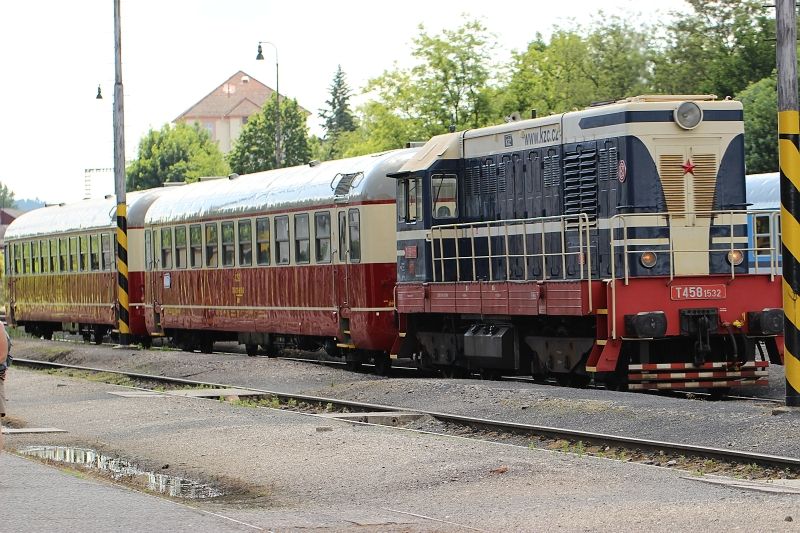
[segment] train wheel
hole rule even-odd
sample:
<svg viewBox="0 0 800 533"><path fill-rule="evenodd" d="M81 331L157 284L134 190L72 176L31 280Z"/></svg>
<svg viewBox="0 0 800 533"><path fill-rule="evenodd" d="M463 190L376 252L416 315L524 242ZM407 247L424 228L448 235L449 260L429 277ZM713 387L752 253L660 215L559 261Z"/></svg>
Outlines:
<svg viewBox="0 0 800 533"><path fill-rule="evenodd" d="M54 331L47 329L42 332L42 338L46 340L52 340Z"/></svg>
<svg viewBox="0 0 800 533"><path fill-rule="evenodd" d="M246 348L246 352L249 357L253 357L257 355L258 351L258 345L256 344L247 344L245 346Z"/></svg>
<svg viewBox="0 0 800 533"><path fill-rule="evenodd" d="M501 372L496 369L490 369L482 368L479 373L482 380L499 380L501 376Z"/></svg>
<svg viewBox="0 0 800 533"><path fill-rule="evenodd" d="M140 343L144 349L150 349L152 346L152 337L149 336L145 336L140 338Z"/></svg>
<svg viewBox="0 0 800 533"><path fill-rule="evenodd" d="M462 367L452 366L447 366L440 369L443 377L447 379L464 379L470 377L470 372L466 369Z"/></svg>
<svg viewBox="0 0 800 533"><path fill-rule="evenodd" d="M94 330L93 335L95 344L98 345L102 344L103 338L105 334L104 328L98 326Z"/></svg>
<svg viewBox="0 0 800 533"><path fill-rule="evenodd" d="M375 373L378 375L384 376L388 375L391 369L391 360L388 354L382 353L374 356Z"/></svg>
<svg viewBox="0 0 800 533"><path fill-rule="evenodd" d="M203 353L207 354L211 354L213 351L214 342L212 337L208 336L203 338L199 342L199 350Z"/></svg>
<svg viewBox="0 0 800 533"><path fill-rule="evenodd" d="M731 393L731 387L718 387L716 388L711 388L709 392L711 400L722 400Z"/></svg>
<svg viewBox="0 0 800 533"><path fill-rule="evenodd" d="M357 371L361 369L362 367L362 362L360 361L350 360L352 361L346 361L345 365L347 370L352 371Z"/></svg>
<svg viewBox="0 0 800 533"><path fill-rule="evenodd" d="M90 342L91 340L92 334L89 332L82 332L81 335L84 342Z"/></svg>

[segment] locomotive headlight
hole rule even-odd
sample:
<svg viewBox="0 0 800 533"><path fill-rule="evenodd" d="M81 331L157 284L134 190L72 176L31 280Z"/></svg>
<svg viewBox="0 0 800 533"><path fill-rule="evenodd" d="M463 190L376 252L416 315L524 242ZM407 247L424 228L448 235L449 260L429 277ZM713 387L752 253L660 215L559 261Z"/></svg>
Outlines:
<svg viewBox="0 0 800 533"><path fill-rule="evenodd" d="M742 263L744 258L743 254L741 250L732 250L727 253L727 259L728 263L734 266L738 266Z"/></svg>
<svg viewBox="0 0 800 533"><path fill-rule="evenodd" d="M640 258L640 262L644 267L648 268L652 268L656 265L657 259L656 252L648 251L641 254Z"/></svg>
<svg viewBox="0 0 800 533"><path fill-rule="evenodd" d="M703 116L702 110L700 108L696 103L687 101L680 104L674 112L674 121L682 128L688 130L696 128L702 120Z"/></svg>

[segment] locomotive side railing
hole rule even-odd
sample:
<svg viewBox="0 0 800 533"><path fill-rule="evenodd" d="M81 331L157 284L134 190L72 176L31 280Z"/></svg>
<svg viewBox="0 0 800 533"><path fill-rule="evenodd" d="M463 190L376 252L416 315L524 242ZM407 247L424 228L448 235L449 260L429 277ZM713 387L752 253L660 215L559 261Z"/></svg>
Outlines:
<svg viewBox="0 0 800 533"><path fill-rule="evenodd" d="M435 226L431 228L428 239L431 243L433 282L564 280L592 280L592 256L590 232L596 228L596 222L590 222L587 214L576 215L466 223ZM511 264L521 261L523 274L512 275ZM558 262L558 275L548 275L548 266L552 266L554 260ZM578 271L568 276L568 263L578 265ZM541 267L541 276L531 276L534 265ZM504 266L504 271L497 272L495 263L498 259ZM512 240L517 244L521 239L521 246L516 246L517 250L512 251ZM483 267L486 277L480 277L478 273ZM589 291L589 307L591 310L591 291ZM461 252L464 247L468 249L468 253ZM574 264L570 259L575 258Z"/></svg>

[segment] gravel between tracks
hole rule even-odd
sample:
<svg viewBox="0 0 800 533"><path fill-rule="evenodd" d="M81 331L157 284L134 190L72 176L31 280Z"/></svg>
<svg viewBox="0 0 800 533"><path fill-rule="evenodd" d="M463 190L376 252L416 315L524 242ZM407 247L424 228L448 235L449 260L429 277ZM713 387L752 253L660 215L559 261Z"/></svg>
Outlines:
<svg viewBox="0 0 800 533"><path fill-rule="evenodd" d="M774 414L775 404L740 401L706 401L638 393L622 393L593 389L575 389L526 383L428 378L381 378L366 372L349 372L342 368L278 359L226 354L205 354L160 350L137 350L76 343L52 342L24 338L14 340L14 354L20 357L194 379L293 393L299 393L398 406L410 409L425 409L487 418L644 438L800 457L800 413ZM772 366L769 387L756 392L780 398L783 379L782 367Z"/></svg>

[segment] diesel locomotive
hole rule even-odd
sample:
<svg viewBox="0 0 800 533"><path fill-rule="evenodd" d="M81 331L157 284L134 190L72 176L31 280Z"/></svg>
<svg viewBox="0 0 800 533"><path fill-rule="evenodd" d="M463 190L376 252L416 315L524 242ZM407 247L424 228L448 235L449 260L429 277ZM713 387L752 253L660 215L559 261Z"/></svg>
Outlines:
<svg viewBox="0 0 800 533"><path fill-rule="evenodd" d="M748 239L755 220L775 220L775 210L748 209L745 186L742 104L705 95L653 96L645 95L562 114L437 136L423 146L142 192L127 211L138 213L129 224L129 263L136 266L137 335L169 337L186 349L212 350L215 341L238 340L251 353L273 354L282 347L319 348L356 366L368 360L384 371L396 357L451 375L523 374L579 386L594 380L615 388L658 389L726 388L765 383L768 364L782 362L782 321L778 226L771 222L758 240ZM53 332L68 323L106 328L114 295L92 296L99 285L87 282L80 291L52 290L57 278L69 277L69 287L95 274L92 250L100 250L110 219L91 227L81 220L93 209L109 217L108 206L83 201L70 208L53 206L19 217L6 232L6 269L10 292L10 320L35 332ZM84 299L80 315L70 315L71 299ZM104 310L103 321L91 316L91 309Z"/></svg>

